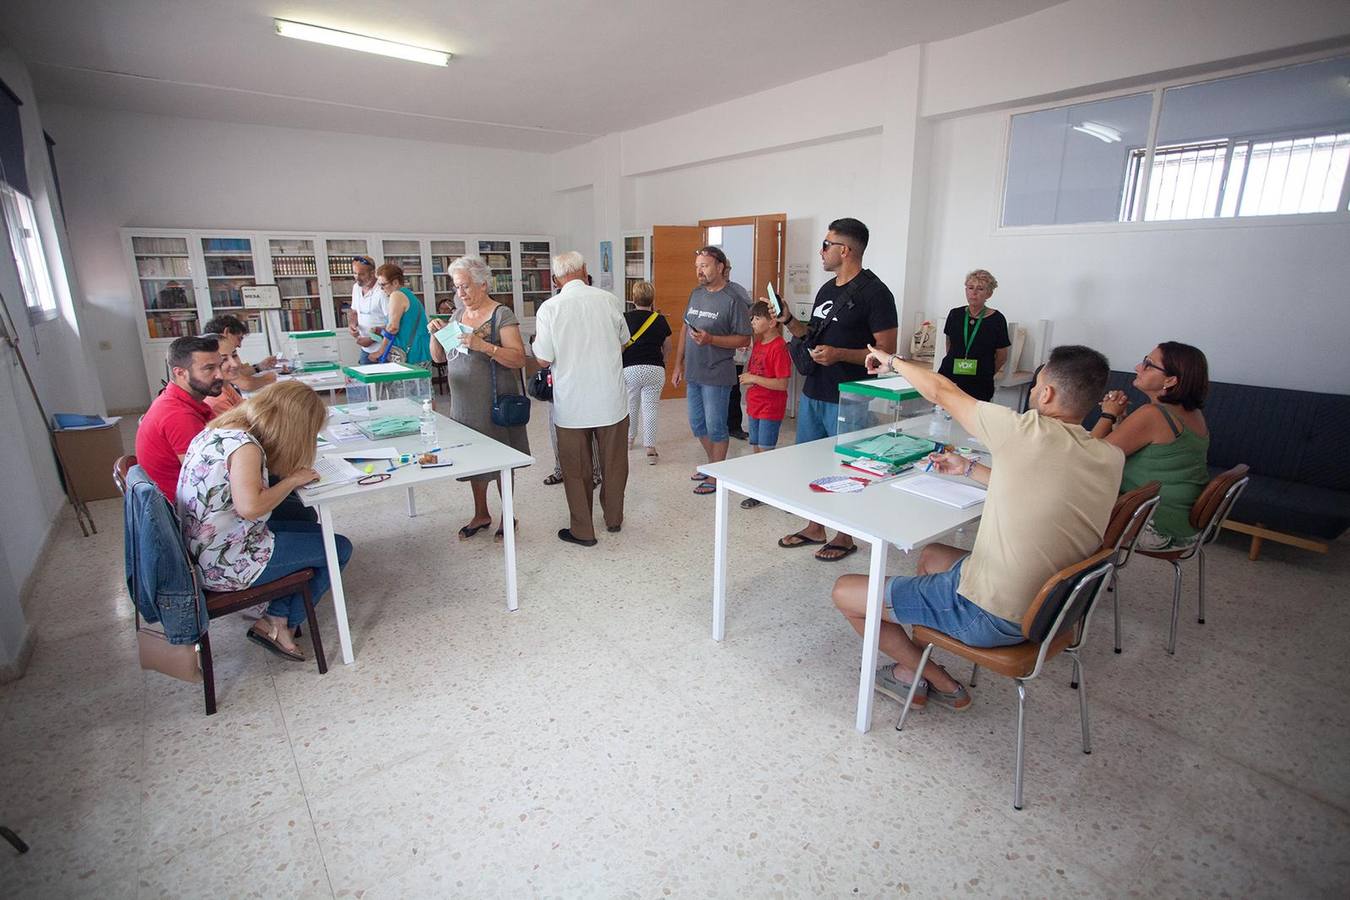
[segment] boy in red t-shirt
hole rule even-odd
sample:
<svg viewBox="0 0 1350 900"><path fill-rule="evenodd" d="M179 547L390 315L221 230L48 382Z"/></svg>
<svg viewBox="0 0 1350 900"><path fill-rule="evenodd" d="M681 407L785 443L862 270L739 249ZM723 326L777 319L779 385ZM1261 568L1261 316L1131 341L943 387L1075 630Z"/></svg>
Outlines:
<svg viewBox="0 0 1350 900"><path fill-rule="evenodd" d="M739 377L740 383L746 387L746 408L748 419L749 443L754 454L776 447L786 407L788 382L791 371L791 360L779 325L774 319L768 303L759 301L752 305L750 312L752 332L751 356L743 374ZM760 502L748 497L741 504L742 508L752 508Z"/></svg>

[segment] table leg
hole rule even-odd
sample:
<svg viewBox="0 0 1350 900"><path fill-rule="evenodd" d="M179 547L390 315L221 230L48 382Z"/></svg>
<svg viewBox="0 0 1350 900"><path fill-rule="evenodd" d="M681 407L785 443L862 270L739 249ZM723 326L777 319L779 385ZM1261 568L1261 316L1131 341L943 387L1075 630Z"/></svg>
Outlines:
<svg viewBox="0 0 1350 900"><path fill-rule="evenodd" d="M410 486L407 489L407 501L408 517L414 517L417 515L416 510L414 487Z"/></svg>
<svg viewBox="0 0 1350 900"><path fill-rule="evenodd" d="M713 586L713 640L722 641L725 635L726 601L726 556L729 492L720 479L716 482L715 511L714 577Z"/></svg>
<svg viewBox="0 0 1350 900"><path fill-rule="evenodd" d="M871 542L867 607L864 632L856 723L855 728L864 734L870 729L874 695L874 678L878 662L882 601L888 545L883 539Z"/></svg>
<svg viewBox="0 0 1350 900"><path fill-rule="evenodd" d="M500 469L505 567L505 575L507 590L507 611L516 611L518 607L516 561L515 548L513 488L512 479L513 470L509 469Z"/></svg>
<svg viewBox="0 0 1350 900"><path fill-rule="evenodd" d="M354 663L354 657L350 632L341 570L337 555L332 514L327 504L319 503L316 508L321 527L327 565L330 576L330 589L334 610L334 617L337 625L343 662L348 665Z"/></svg>

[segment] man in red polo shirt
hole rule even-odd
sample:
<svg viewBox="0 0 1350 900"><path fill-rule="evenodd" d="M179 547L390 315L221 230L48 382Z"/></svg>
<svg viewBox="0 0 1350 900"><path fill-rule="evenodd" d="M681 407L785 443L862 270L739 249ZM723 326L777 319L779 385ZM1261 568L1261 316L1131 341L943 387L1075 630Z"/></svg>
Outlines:
<svg viewBox="0 0 1350 900"><path fill-rule="evenodd" d="M153 402L138 426L136 438L136 454L138 463L173 504L180 470L188 446L214 414L203 398L220 395L224 384L221 370L222 360L218 339L214 335L179 337L170 346L168 357L172 380Z"/></svg>

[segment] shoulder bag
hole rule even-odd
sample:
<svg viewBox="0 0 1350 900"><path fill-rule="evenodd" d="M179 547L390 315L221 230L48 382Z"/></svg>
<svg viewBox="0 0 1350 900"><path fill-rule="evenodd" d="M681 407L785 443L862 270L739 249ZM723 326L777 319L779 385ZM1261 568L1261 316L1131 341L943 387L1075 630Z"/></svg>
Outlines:
<svg viewBox="0 0 1350 900"><path fill-rule="evenodd" d="M489 357L489 362L492 391L491 421L499 427L511 427L522 426L528 423L530 416L530 399L524 394L525 386L523 372L520 373L522 394L499 394L497 384L497 363ZM494 344L500 341L498 320L497 316L500 310L496 310L492 317L492 334Z"/></svg>

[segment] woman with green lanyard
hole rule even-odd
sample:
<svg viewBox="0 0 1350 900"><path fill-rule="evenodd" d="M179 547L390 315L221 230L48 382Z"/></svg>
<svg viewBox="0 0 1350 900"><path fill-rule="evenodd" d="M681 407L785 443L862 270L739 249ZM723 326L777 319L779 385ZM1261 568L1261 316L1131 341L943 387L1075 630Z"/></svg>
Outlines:
<svg viewBox="0 0 1350 900"><path fill-rule="evenodd" d="M385 263L376 269L376 285L389 297L388 322L383 332L384 340L368 349L368 357L372 362L399 361L429 369L431 364L430 347L430 335L427 329L428 319L420 300L405 284L405 277L402 268L392 263Z"/></svg>
<svg viewBox="0 0 1350 900"><path fill-rule="evenodd" d="M945 324L946 350L939 372L948 377L970 396L983 401L991 400L995 391L995 378L1005 364L1011 343L1006 320L1002 314L986 305L998 284L990 272L978 268L967 275L965 281L966 306L951 309Z"/></svg>
<svg viewBox="0 0 1350 900"><path fill-rule="evenodd" d="M1161 483L1160 503L1136 541L1138 549L1163 550L1184 548L1196 542L1196 530L1190 523L1190 510L1209 481L1207 460L1210 438L1202 410L1209 386L1207 360L1203 352L1190 345L1170 341L1159 344L1136 365L1133 386L1149 400L1129 414L1126 394L1121 391L1109 391L1100 403L1101 415L1091 434L1120 448L1126 455L1121 488L1122 494L1155 480Z"/></svg>

